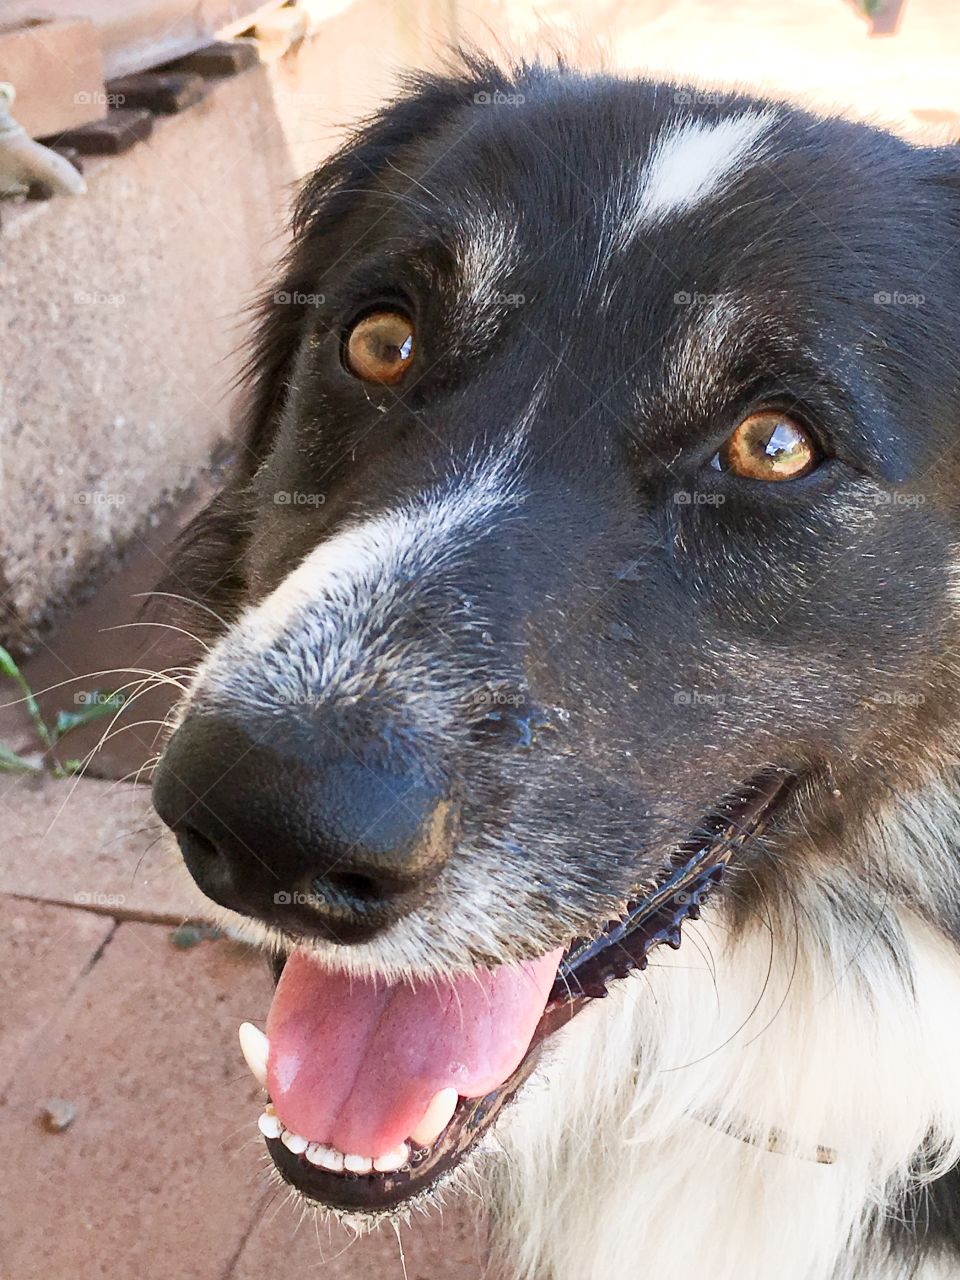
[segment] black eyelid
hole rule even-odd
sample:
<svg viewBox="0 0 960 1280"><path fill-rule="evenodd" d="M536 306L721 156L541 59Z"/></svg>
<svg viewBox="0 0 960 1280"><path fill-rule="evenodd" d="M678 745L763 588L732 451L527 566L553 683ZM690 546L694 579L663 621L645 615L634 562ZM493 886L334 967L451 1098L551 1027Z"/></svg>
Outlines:
<svg viewBox="0 0 960 1280"><path fill-rule="evenodd" d="M351 310L348 318L341 325L342 335L346 336L355 326L370 315L380 311L393 312L404 316L415 329L417 326L416 309L405 295L398 292L383 294L365 301Z"/></svg>

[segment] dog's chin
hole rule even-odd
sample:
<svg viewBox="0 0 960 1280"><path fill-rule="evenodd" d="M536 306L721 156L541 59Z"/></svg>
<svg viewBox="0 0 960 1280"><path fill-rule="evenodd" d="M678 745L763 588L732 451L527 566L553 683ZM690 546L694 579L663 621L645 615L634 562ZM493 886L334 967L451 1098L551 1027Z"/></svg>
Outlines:
<svg viewBox="0 0 960 1280"><path fill-rule="evenodd" d="M723 798L699 835L678 845L655 890L628 904L615 921L599 923L594 938L572 940L561 955L559 950L531 967L530 972L542 983L544 973L551 975L537 1008L541 1011L518 1062L480 1096L460 1096L448 1121L431 1143L409 1141L400 1149L408 1154L398 1168L349 1171L338 1157L339 1168L321 1167L316 1152L319 1142L304 1151L302 1140L283 1126L285 1095L268 1104L267 1148L280 1176L305 1199L357 1225L403 1214L418 1202L433 1198L484 1146L504 1108L512 1102L536 1068L546 1043L588 1002L605 995L610 984L624 979L631 971L644 968L649 950L662 943L679 947L682 922L698 916L701 900L717 884L729 859L777 814L793 790L793 778L771 770ZM310 984L326 980L316 958L300 951L292 968L301 969L287 983L296 998L309 1000ZM286 980L282 976L287 957L281 953L274 965L280 993ZM281 1083L284 1072L271 1067L270 1086ZM415 997L404 991L396 998L408 1006ZM516 979L512 977L507 999L515 998ZM313 964L315 977L303 978L302 971ZM338 1015L351 1027L349 1007ZM330 971L329 983L339 981Z"/></svg>

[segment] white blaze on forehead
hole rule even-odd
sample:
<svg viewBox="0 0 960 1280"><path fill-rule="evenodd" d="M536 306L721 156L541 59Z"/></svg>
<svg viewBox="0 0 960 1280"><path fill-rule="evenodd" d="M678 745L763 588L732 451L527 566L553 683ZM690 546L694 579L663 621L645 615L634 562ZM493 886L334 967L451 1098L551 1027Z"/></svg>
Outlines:
<svg viewBox="0 0 960 1280"><path fill-rule="evenodd" d="M775 112L749 110L714 122L692 119L675 123L660 135L643 169L634 207L628 213L620 235L621 242L625 243L645 225L653 224L672 214L684 212L728 186L737 170L746 161L775 120Z"/></svg>

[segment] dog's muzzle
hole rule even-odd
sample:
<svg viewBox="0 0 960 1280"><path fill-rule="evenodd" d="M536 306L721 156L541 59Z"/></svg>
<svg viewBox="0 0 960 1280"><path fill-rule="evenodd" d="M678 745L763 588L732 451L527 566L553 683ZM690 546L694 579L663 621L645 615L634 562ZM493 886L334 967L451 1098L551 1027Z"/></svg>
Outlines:
<svg viewBox="0 0 960 1280"><path fill-rule="evenodd" d="M682 922L694 916L733 853L755 836L792 790L788 774L768 772L732 792L674 852L660 882L595 934L518 964L398 981L373 973L347 972L298 943L312 934L341 942L368 939L426 898L458 841L456 806L443 786L428 778L410 747L359 757L329 725L281 716L249 729L220 714L190 712L168 745L155 785L155 806L176 833L191 871L205 893L227 906L275 924L290 941L277 965L279 980L264 1032L246 1023L240 1032L244 1055L271 1099L258 1123L281 1175L306 1196L341 1212L377 1215L393 1212L445 1179L489 1129L535 1068L543 1042L613 982L644 966L649 949L661 943L678 947Z"/></svg>

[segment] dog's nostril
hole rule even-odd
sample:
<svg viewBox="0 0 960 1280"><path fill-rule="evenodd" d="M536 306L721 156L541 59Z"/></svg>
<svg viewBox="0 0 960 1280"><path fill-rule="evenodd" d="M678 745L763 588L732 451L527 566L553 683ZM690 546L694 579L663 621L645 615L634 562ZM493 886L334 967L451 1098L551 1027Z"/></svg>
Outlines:
<svg viewBox="0 0 960 1280"><path fill-rule="evenodd" d="M337 890L345 895L359 900L374 901L381 897L380 889L376 881L365 875L353 873L335 874L328 878Z"/></svg>
<svg viewBox="0 0 960 1280"><path fill-rule="evenodd" d="M234 907L237 901L233 869L228 848L190 823L183 822L173 826L181 853L188 870L207 895L222 905Z"/></svg>
<svg viewBox="0 0 960 1280"><path fill-rule="evenodd" d="M175 832L182 850L186 854L188 849L195 856L214 859L220 855L216 846L210 839L195 828L185 824Z"/></svg>
<svg viewBox="0 0 960 1280"><path fill-rule="evenodd" d="M372 877L357 873L332 873L314 878L312 885L313 891L323 905L336 911L360 914L373 907L382 905L384 895L382 886Z"/></svg>

